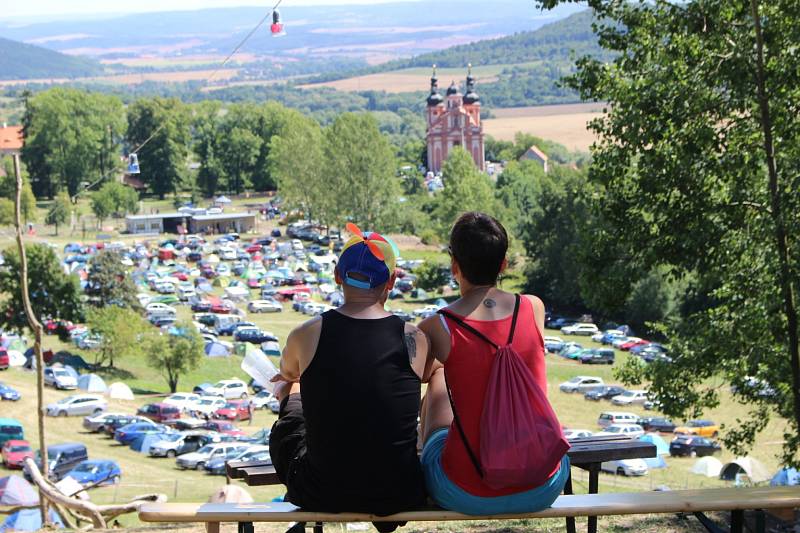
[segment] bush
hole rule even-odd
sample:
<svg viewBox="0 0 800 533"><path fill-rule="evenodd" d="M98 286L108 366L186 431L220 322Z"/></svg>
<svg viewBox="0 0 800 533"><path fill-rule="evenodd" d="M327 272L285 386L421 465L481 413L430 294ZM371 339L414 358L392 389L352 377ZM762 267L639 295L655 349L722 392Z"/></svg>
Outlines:
<svg viewBox="0 0 800 533"><path fill-rule="evenodd" d="M437 233L434 229L429 228L422 231L419 236L423 244L430 245L436 245L440 244L440 240Z"/></svg>

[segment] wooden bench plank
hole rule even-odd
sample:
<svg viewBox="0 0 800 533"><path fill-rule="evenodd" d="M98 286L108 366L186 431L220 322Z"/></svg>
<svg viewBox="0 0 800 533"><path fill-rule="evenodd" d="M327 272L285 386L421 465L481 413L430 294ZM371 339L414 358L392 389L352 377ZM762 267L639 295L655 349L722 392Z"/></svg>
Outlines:
<svg viewBox="0 0 800 533"><path fill-rule="evenodd" d="M184 503L146 504L139 510L139 518L146 522L323 522L422 521L489 520L644 514L658 514L763 509L785 509L800 508L800 486L787 487L766 487L703 489L657 492L619 493L559 496L551 508L536 513L482 516L473 516L440 509L426 509L382 517L360 513L327 513L304 511L289 503L218 504L196 504Z"/></svg>

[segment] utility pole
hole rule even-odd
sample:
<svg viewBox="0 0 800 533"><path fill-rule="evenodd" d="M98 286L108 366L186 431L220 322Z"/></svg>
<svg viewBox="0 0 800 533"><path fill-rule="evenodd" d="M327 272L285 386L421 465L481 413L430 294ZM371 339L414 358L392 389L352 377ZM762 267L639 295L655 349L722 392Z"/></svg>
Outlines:
<svg viewBox="0 0 800 533"><path fill-rule="evenodd" d="M42 336L43 328L32 308L29 291L28 282L27 258L23 240L21 213L21 194L23 185L20 167L19 153L14 153L13 158L14 171L16 180L15 213L16 238L20 256L20 284L24 309L29 327L34 332L34 352L36 360L37 384L37 411L40 455L41 459L41 471L44 478L48 479L49 459L46 446L44 416L44 366L42 348ZM47 524L49 520L47 508L47 501L41 489L39 493L42 524Z"/></svg>

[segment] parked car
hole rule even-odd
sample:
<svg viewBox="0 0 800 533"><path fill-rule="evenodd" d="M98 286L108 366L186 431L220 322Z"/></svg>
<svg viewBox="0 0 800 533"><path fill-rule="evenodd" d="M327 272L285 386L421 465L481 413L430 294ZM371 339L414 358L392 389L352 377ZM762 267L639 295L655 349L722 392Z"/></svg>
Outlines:
<svg viewBox="0 0 800 533"><path fill-rule="evenodd" d="M0 347L0 370L7 370L10 365L10 357L6 349Z"/></svg>
<svg viewBox="0 0 800 533"><path fill-rule="evenodd" d="M165 435L163 439L153 444L150 448L148 454L153 457L164 457L171 458L193 452L211 443L218 442L221 436L203 431L188 431L183 433L174 433Z"/></svg>
<svg viewBox="0 0 800 533"><path fill-rule="evenodd" d="M114 439L121 444L128 445L139 437L151 433L171 432L170 428L163 425L150 422L137 422L139 423L128 424L117 429L114 435Z"/></svg>
<svg viewBox="0 0 800 533"><path fill-rule="evenodd" d="M613 349L591 349L585 352L582 352L579 358L582 364L607 364L612 365L615 361L615 354Z"/></svg>
<svg viewBox="0 0 800 533"><path fill-rule="evenodd" d="M706 438L692 435L679 435L670 442L669 450L670 456L688 456L692 457L699 456L707 456L721 453L721 444Z"/></svg>
<svg viewBox="0 0 800 533"><path fill-rule="evenodd" d="M593 434L591 431L583 429L568 429L564 431L564 437L569 441L578 439L587 438L593 436Z"/></svg>
<svg viewBox="0 0 800 533"><path fill-rule="evenodd" d="M86 416L83 420L83 428L91 432L103 432L105 429L107 424L111 423L115 418L126 415L119 413L99 413L101 414Z"/></svg>
<svg viewBox="0 0 800 533"><path fill-rule="evenodd" d="M212 388L208 389L209 394L221 396L226 399L233 399L238 398L245 399L248 395L247 385L241 379L229 379L225 380L222 380L215 384Z"/></svg>
<svg viewBox="0 0 800 533"><path fill-rule="evenodd" d="M255 328L256 326L254 323L245 321L240 321L229 321L216 327L216 331L218 335L228 336L233 335L236 330L241 327L251 327Z"/></svg>
<svg viewBox="0 0 800 533"><path fill-rule="evenodd" d="M254 300L248 303L248 311L255 313L264 313L281 312L283 311L283 307L280 303L273 299L263 299L261 300Z"/></svg>
<svg viewBox="0 0 800 533"><path fill-rule="evenodd" d="M25 440L23 425L18 420L10 418L0 418L0 445L10 440Z"/></svg>
<svg viewBox="0 0 800 533"><path fill-rule="evenodd" d="M58 481L64 478L69 471L82 462L88 459L88 455L86 446L80 443L65 443L47 446L47 456L50 479ZM41 456L38 450L35 453L35 461L41 470ZM26 479L31 480L30 475L26 469L24 474Z"/></svg>
<svg viewBox="0 0 800 533"><path fill-rule="evenodd" d="M642 459L621 459L623 460L609 461L601 463L601 470L607 472L619 475L632 476L642 476L647 474L648 470L647 463Z"/></svg>
<svg viewBox="0 0 800 533"><path fill-rule="evenodd" d="M218 409L226 404L226 400L224 398L217 396L206 396L199 399L194 406L193 414L194 413L201 415L207 415L209 416Z"/></svg>
<svg viewBox="0 0 800 533"><path fill-rule="evenodd" d="M199 395L192 393L174 393L164 399L163 403L176 407L180 410L186 412L192 411L194 406L200 399Z"/></svg>
<svg viewBox="0 0 800 533"><path fill-rule="evenodd" d="M55 403L46 405L46 414L49 416L72 416L94 414L99 414L107 408L107 402L103 397L95 395L85 394L77 394L62 399Z"/></svg>
<svg viewBox="0 0 800 533"><path fill-rule="evenodd" d="M246 420L250 420L250 404L248 400L231 400L214 412L214 418L232 421Z"/></svg>
<svg viewBox="0 0 800 533"><path fill-rule="evenodd" d="M559 389L563 392L569 393L580 392L584 392L596 389L604 385L602 378L591 376L577 376L559 385Z"/></svg>
<svg viewBox="0 0 800 533"><path fill-rule="evenodd" d="M616 436L625 437L633 439L644 435L644 430L639 424L614 424L606 427L594 436Z"/></svg>
<svg viewBox="0 0 800 533"><path fill-rule="evenodd" d="M22 397L18 391L4 383L0 382L0 400L18 401Z"/></svg>
<svg viewBox="0 0 800 533"><path fill-rule="evenodd" d="M181 417L181 411L177 406L164 403L154 403L152 404L146 404L137 410L137 414L145 417L155 422L162 422L166 420L176 419Z"/></svg>
<svg viewBox="0 0 800 533"><path fill-rule="evenodd" d="M627 391L623 387L615 385L604 386L585 392L583 397L587 400L597 401L604 400L608 400Z"/></svg>
<svg viewBox="0 0 800 533"><path fill-rule="evenodd" d="M648 417L640 419L639 424L647 431L651 431L669 433L673 433L676 427L676 426L670 419L663 417Z"/></svg>
<svg viewBox="0 0 800 533"><path fill-rule="evenodd" d="M151 302L145 307L145 311L149 314L154 314L158 313L176 315L177 311L175 308L170 306L163 303L155 302Z"/></svg>
<svg viewBox="0 0 800 533"><path fill-rule="evenodd" d="M121 470L119 466L115 461L107 460L85 460L79 464L65 475L72 478L84 487L92 485L114 485L120 482Z"/></svg>
<svg viewBox="0 0 800 533"><path fill-rule="evenodd" d="M599 341L602 345L611 345L614 341L628 336L622 331L620 330L608 330L604 332Z"/></svg>
<svg viewBox="0 0 800 533"><path fill-rule="evenodd" d="M279 340L272 333L263 331L257 328L238 328L234 334L234 340L238 342L247 342L253 344L261 344L265 342L275 341Z"/></svg>
<svg viewBox="0 0 800 533"><path fill-rule="evenodd" d="M620 345L620 349L624 351L628 351L637 346L641 346L649 344L651 342L643 339L637 339L633 340L629 339L628 341Z"/></svg>
<svg viewBox="0 0 800 533"><path fill-rule="evenodd" d="M177 467L183 469L192 469L203 470L206 463L214 458L227 456L231 450L239 450L243 453L249 446L248 444L234 443L215 443L206 445L194 452L187 453L177 457L176 462Z"/></svg>
<svg viewBox="0 0 800 533"><path fill-rule="evenodd" d="M269 391L263 390L255 395L251 400L255 409L270 409L274 413L278 413L279 409L279 402Z"/></svg>
<svg viewBox="0 0 800 533"><path fill-rule="evenodd" d="M27 440L7 440L0 450L0 455L2 459L3 466L8 469L19 468L23 468L24 460L29 457L34 457L34 452Z"/></svg>
<svg viewBox="0 0 800 533"><path fill-rule="evenodd" d="M683 426L676 427L674 431L675 434L682 434L699 435L699 436L716 438L719 434L719 426L712 421L708 420L690 420Z"/></svg>
<svg viewBox="0 0 800 533"><path fill-rule="evenodd" d="M113 439L117 430L128 425L138 423L146 423L151 425L155 425L154 422L147 418L135 415L126 415L113 416L108 423L107 421L104 432Z"/></svg>
<svg viewBox="0 0 800 533"><path fill-rule="evenodd" d="M557 353L561 356L567 358L574 358L573 355L575 352L579 352L583 350L583 346L578 343L574 342L565 342L563 347Z"/></svg>
<svg viewBox="0 0 800 533"><path fill-rule="evenodd" d="M231 423L226 421L217 420L207 421L203 428L222 434L232 436L243 436L246 434Z"/></svg>
<svg viewBox="0 0 800 533"><path fill-rule="evenodd" d="M578 335L589 336L593 335L599 331L599 329L596 325L588 323L578 323L573 325L567 326L561 328L561 333L565 335Z"/></svg>
<svg viewBox="0 0 800 533"><path fill-rule="evenodd" d="M60 390L73 390L77 388L77 381L75 377L70 374L67 370L57 367L48 367L44 369L44 384Z"/></svg>
<svg viewBox="0 0 800 533"><path fill-rule="evenodd" d="M601 427L607 427L611 425L622 424L630 424L628 423L638 424L639 416L633 413L625 412L602 412L598 418L598 425Z"/></svg>
<svg viewBox="0 0 800 533"><path fill-rule="evenodd" d="M643 404L648 398L648 392L644 390L628 390L621 394L612 398L611 401L613 405L626 405Z"/></svg>
<svg viewBox="0 0 800 533"><path fill-rule="evenodd" d="M560 351L564 347L565 343L560 337L552 336L544 336L544 346L547 352L552 353L556 353Z"/></svg>
<svg viewBox="0 0 800 533"><path fill-rule="evenodd" d="M216 457L208 461L205 466L205 470L210 474L215 475L225 475L226 471L226 465L228 461L247 462L262 461L271 463L271 459L268 446L259 445L257 446L251 446L243 452L238 453L234 450L231 451L231 456L221 457Z"/></svg>

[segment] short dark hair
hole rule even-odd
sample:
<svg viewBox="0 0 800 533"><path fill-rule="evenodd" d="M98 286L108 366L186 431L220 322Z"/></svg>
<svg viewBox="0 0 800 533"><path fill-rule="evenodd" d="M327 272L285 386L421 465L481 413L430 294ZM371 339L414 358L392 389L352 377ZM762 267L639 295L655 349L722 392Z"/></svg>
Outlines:
<svg viewBox="0 0 800 533"><path fill-rule="evenodd" d="M479 212L467 212L460 216L452 228L450 236L450 254L457 262L465 278L474 285L496 284L508 247L508 237L505 229L500 222L490 215Z"/></svg>

